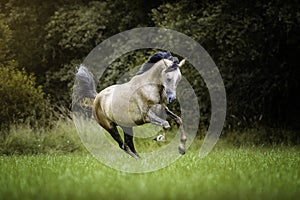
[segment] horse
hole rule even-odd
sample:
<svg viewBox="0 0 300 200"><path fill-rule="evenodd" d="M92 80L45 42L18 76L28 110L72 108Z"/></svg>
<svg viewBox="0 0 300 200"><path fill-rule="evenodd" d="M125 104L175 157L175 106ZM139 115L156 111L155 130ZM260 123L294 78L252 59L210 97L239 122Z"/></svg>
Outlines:
<svg viewBox="0 0 300 200"><path fill-rule="evenodd" d="M112 85L97 93L95 83L92 75L84 65L81 65L77 71L75 78L74 90L79 96L78 100L85 98L89 98L93 99L92 112L93 116L97 123L107 131L118 144L120 148L134 158L140 158L139 154L136 152L133 141L133 127L149 123L163 127L164 130L170 128L170 124L166 119L161 117L160 113L164 112L168 116L174 119L179 128L181 134L178 149L180 154L185 154L185 144L187 139L181 118L172 112L167 106L176 99L176 89L178 84L182 77L180 69L185 63L185 59L179 62L177 58L172 56L169 52L157 52L149 58L147 62L143 64L138 72L133 76L129 82L121 84ZM118 131L117 126L122 127L124 134L124 142Z"/></svg>

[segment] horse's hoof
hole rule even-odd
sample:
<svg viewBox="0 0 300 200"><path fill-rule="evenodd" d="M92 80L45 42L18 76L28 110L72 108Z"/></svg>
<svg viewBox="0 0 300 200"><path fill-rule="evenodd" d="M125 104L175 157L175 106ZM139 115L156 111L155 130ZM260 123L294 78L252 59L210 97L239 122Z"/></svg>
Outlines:
<svg viewBox="0 0 300 200"><path fill-rule="evenodd" d="M135 157L133 158L140 159L141 158L138 153L135 152L134 155L135 153Z"/></svg>
<svg viewBox="0 0 300 200"><path fill-rule="evenodd" d="M129 151L125 151L125 152L134 158L137 159L141 158L137 153L133 153L130 149Z"/></svg>
<svg viewBox="0 0 300 200"><path fill-rule="evenodd" d="M158 142L162 142L166 141L165 136L163 135L158 135L157 137L152 140L154 140Z"/></svg>
<svg viewBox="0 0 300 200"><path fill-rule="evenodd" d="M125 152L134 158L137 158L135 159L141 158L137 153L132 151L126 144L124 147L125 148L122 148Z"/></svg>
<svg viewBox="0 0 300 200"><path fill-rule="evenodd" d="M185 149L179 146L178 149L179 153L182 155L186 154L185 153Z"/></svg>
<svg viewBox="0 0 300 200"><path fill-rule="evenodd" d="M165 130L166 129L170 128L170 125L168 121L164 121L166 122L163 122L162 126Z"/></svg>

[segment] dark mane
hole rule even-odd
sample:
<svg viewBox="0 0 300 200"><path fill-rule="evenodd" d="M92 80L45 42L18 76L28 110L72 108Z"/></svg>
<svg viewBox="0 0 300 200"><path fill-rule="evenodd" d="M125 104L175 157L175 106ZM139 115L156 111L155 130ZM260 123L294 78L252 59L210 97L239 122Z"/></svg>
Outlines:
<svg viewBox="0 0 300 200"><path fill-rule="evenodd" d="M175 63L176 62L178 62L178 60L177 58L172 56L170 52L157 52L151 56L146 63L143 64L140 69L136 74L137 75L138 75L142 74L150 69L154 64L163 59L167 59L171 60Z"/></svg>

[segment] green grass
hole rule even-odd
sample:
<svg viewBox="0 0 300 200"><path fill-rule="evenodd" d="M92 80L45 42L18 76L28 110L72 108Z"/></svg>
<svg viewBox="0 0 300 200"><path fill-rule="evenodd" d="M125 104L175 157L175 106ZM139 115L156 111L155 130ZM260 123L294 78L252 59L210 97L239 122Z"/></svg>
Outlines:
<svg viewBox="0 0 300 200"><path fill-rule="evenodd" d="M71 120L60 120L55 123L51 129L45 128L33 129L29 124L11 125L9 133L5 134L0 131L0 155L10 155L47 154L60 153L81 152L85 151L75 127Z"/></svg>
<svg viewBox="0 0 300 200"><path fill-rule="evenodd" d="M105 166L88 154L46 155L16 156L0 156L0 199L120 199L236 199L298 199L300 195L300 151L298 147L286 147L282 146L272 147L243 147L237 148L223 145L219 142L217 148L204 159L199 159L196 149L191 150L173 164L163 169L154 172L142 174L131 174L120 172ZM154 163L160 160L153 160Z"/></svg>

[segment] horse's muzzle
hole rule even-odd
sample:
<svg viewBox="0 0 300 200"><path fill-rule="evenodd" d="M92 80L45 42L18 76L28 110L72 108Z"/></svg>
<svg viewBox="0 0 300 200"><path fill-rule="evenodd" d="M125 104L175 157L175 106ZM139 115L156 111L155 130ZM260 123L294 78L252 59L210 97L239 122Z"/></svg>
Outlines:
<svg viewBox="0 0 300 200"><path fill-rule="evenodd" d="M167 97L167 103L169 104L175 101L176 99L176 95L174 94L168 94Z"/></svg>

